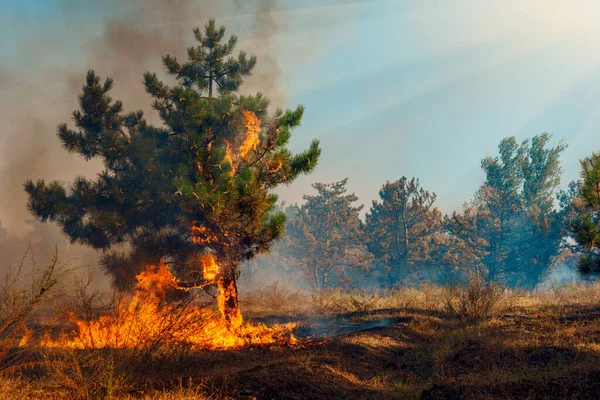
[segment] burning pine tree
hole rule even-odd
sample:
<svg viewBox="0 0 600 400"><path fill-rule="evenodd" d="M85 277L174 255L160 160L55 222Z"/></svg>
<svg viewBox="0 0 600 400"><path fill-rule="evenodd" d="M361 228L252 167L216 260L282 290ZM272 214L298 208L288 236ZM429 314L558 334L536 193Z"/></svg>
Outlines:
<svg viewBox="0 0 600 400"><path fill-rule="evenodd" d="M219 306L228 327L239 326L242 321L237 302L236 280L240 263L268 250L273 241L280 237L284 229L285 215L273 209L278 197L272 191L277 185L290 183L300 174L310 172L316 165L320 152L318 141L313 141L309 149L295 156L286 148L292 129L300 124L303 107L268 115L269 101L261 93L245 96L236 93L256 65L256 59L241 51L237 57L232 56L237 39L234 35L224 43L225 27L217 28L212 18L203 30L195 29L194 33L199 45L188 49L188 61L184 63L169 55L162 57L168 73L177 79L177 85L167 86L152 73L144 73L146 91L154 98L153 107L160 115L162 126L154 126L146 122L141 111L123 113L123 103L108 96L114 82L108 77L104 82L90 70L79 101L81 109L74 112L75 131L63 124L58 127L58 135L66 151L77 153L86 159L101 158L105 168L94 181L80 176L67 189L55 181L46 184L43 180L25 182L30 211L40 220L56 222L72 242L78 242L104 251L102 266L112 276L115 287L129 290L147 265L159 265L163 259L176 276L179 287L201 287L214 283L220 288Z"/></svg>

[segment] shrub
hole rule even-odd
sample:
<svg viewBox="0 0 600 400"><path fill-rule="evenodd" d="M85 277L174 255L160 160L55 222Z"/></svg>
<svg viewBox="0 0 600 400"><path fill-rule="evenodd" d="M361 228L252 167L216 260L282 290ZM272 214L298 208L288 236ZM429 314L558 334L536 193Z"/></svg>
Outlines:
<svg viewBox="0 0 600 400"><path fill-rule="evenodd" d="M25 325L26 321L35 310L41 306L62 278L71 273L73 269L66 269L58 264L58 254L56 250L49 265L45 268L40 270L37 266L33 252L30 247L17 265L9 265L0 283L0 354L1 368L5 370L16 367L19 360L13 358L9 362L6 358L9 351L19 345L27 342L30 333ZM26 260L30 260L30 272L26 267Z"/></svg>
<svg viewBox="0 0 600 400"><path fill-rule="evenodd" d="M465 320L472 321L478 321L490 318L497 311L500 304L504 297L504 289L496 282L486 282L480 274L472 274L468 282L464 285L450 285L445 287L444 294L444 306L449 315Z"/></svg>
<svg viewBox="0 0 600 400"><path fill-rule="evenodd" d="M296 313L304 311L306 303L299 291L291 291L284 286L280 286L278 281L270 284L266 284L261 287L252 294L245 296L243 302L246 309L252 309L257 312L292 313Z"/></svg>

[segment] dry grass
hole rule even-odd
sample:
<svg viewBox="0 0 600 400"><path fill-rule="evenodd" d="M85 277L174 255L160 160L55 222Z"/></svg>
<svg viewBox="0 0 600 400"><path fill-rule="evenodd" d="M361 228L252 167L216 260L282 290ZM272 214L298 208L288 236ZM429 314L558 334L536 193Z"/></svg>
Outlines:
<svg viewBox="0 0 600 400"><path fill-rule="evenodd" d="M0 399L26 398L201 399L351 399L536 398L596 398L600 392L600 284L555 287L542 293L515 292L478 282L472 282L465 287L452 289L427 285L384 293L330 291L317 296L288 290L275 284L245 297L243 304L247 315L291 317L298 315L336 316L350 313L353 320L371 321L392 316L397 318L395 324L285 348L273 347L214 352L206 351L190 352L176 358L159 359L154 354L143 363L127 361L133 356L125 351L97 350L78 351L29 349L20 358L23 362L44 361L44 365L4 375L0 382Z"/></svg>
<svg viewBox="0 0 600 400"><path fill-rule="evenodd" d="M264 312L268 314L285 315L296 315L304 313L310 309L305 301L305 295L298 291L293 291L278 283L278 281L271 284L266 284L260 287L252 293L245 294L240 301L240 305L246 312L253 312L257 314Z"/></svg>
<svg viewBox="0 0 600 400"><path fill-rule="evenodd" d="M38 386L25 381L21 379L9 378L0 378L0 399L7 400L40 399L55 400L59 400L67 398L99 399L104 398L108 398L116 400L132 400L136 399L145 400L210 400L213 398L205 395L203 387L188 387L184 385L167 390L154 390L134 396L128 394L124 395L90 395L83 397L72 397L68 391L58 390L49 390L44 386Z"/></svg>
<svg viewBox="0 0 600 400"><path fill-rule="evenodd" d="M465 285L446 286L443 295L444 306L447 313L451 316L472 322L476 322L490 318L501 310L502 304L505 297L505 289L495 282L486 282L480 274L474 274Z"/></svg>

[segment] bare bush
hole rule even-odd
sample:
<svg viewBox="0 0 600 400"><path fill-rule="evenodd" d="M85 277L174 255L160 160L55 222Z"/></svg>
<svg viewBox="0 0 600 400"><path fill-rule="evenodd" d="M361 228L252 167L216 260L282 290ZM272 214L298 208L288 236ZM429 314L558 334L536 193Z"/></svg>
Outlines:
<svg viewBox="0 0 600 400"><path fill-rule="evenodd" d="M58 264L58 254L56 250L48 266L42 269L38 268L31 247L25 254L17 265L9 265L8 269L0 283L0 361L2 361L2 368L7 369L14 367L17 361L13 358L9 363L4 359L9 350L21 344L25 344L28 339L29 332L25 324L32 313L50 297L52 291L65 276L71 273L73 269L67 269ZM29 271L26 264L29 260Z"/></svg>
<svg viewBox="0 0 600 400"><path fill-rule="evenodd" d="M470 321L478 321L490 318L498 309L504 297L504 289L496 282L486 282L480 274L472 274L466 285L447 285L443 293L444 306L449 315L462 319Z"/></svg>
<svg viewBox="0 0 600 400"><path fill-rule="evenodd" d="M357 292L350 293L348 297L348 311L355 312L353 311L362 312L369 312L379 308L379 304L382 297L376 292L369 293L364 291Z"/></svg>
<svg viewBox="0 0 600 400"><path fill-rule="evenodd" d="M344 312L342 313L355 312L360 312L364 313L382 309L395 307L397 303L395 298L391 296L386 296L378 291L355 290L350 292L346 292L342 290L337 289L335 290L323 290L312 294L310 301L312 307L315 311L326 314Z"/></svg>
<svg viewBox="0 0 600 400"><path fill-rule="evenodd" d="M345 293L339 290L331 290L325 289L323 290L317 291L311 294L310 299L311 308L316 311L323 314L327 314L331 313L340 312L339 304L346 295Z"/></svg>
<svg viewBox="0 0 600 400"><path fill-rule="evenodd" d="M264 312L283 313L296 314L306 311L307 302L304 296L298 291L292 291L281 285L277 282L264 285L252 293L244 296L242 303L245 310L251 310L257 312Z"/></svg>
<svg viewBox="0 0 600 400"><path fill-rule="evenodd" d="M348 293L346 296L340 296L336 301L336 305L338 309L344 312L370 312L380 308L380 305L382 298L378 292L356 291Z"/></svg>

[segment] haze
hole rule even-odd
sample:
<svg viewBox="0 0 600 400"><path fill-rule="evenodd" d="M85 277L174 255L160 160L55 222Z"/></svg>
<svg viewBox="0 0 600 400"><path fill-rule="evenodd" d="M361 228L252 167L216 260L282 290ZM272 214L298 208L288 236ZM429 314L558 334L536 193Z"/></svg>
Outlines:
<svg viewBox="0 0 600 400"><path fill-rule="evenodd" d="M149 112L149 97L144 93L140 78L145 70L161 72L160 55L167 52L180 55L193 40L191 31L212 16L242 39L237 47L259 56L258 73L248 90L262 90L280 106L306 105L305 120L292 139L292 150L304 149L312 138L320 138L324 152L316 172L281 190L283 201L298 202L314 182L328 182L348 177L348 186L368 207L383 183L405 175L418 177L425 188L438 193L438 205L444 212L456 209L471 198L483 178L479 160L487 154L495 155L501 138L515 135L519 141L545 131L552 133L554 142L564 139L569 145L563 157L563 186L579 176L579 159L600 148L599 123L600 5L593 1L519 1L485 2L472 0L413 2L405 1L304 1L301 6L294 1L223 2L151 1L162 6L140 14L140 1L102 1L98 2L45 0L7 1L0 2L0 104L3 115L0 124L0 219L10 232L26 230L23 220L29 219L21 186L26 178L71 179L77 174L94 174L100 167L65 154L55 137L57 123L70 121L87 68L93 68L102 76L113 76L116 81L115 97L123 100L127 111L139 107ZM115 26L155 35L129 38L128 45L113 46L122 33Z"/></svg>

